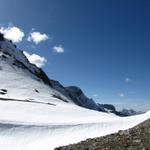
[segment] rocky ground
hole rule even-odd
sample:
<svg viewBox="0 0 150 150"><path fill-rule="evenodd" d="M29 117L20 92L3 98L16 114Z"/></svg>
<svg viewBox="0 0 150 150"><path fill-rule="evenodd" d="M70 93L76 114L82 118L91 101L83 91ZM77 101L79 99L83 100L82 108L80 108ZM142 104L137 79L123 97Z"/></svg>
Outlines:
<svg viewBox="0 0 150 150"><path fill-rule="evenodd" d="M56 148L54 149L57 150L150 150L150 119L142 123L135 127L128 130L123 131L119 131L118 133L113 134L102 137L91 139L86 140L76 144L72 144L67 146Z"/></svg>

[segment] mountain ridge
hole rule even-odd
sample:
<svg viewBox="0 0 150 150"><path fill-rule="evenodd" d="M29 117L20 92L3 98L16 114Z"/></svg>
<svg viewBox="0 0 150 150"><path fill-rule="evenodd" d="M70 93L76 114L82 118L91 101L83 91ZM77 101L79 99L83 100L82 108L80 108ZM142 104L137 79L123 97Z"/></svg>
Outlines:
<svg viewBox="0 0 150 150"><path fill-rule="evenodd" d="M70 99L76 104L82 107L100 111L101 110L99 107L93 100L86 97L80 88L76 86L73 86L65 87L57 81L55 80L50 79L42 69L37 67L33 64L30 63L22 51L16 48L16 44L15 46L11 41L4 38L2 34L1 35L0 47L0 51L4 53L0 55L6 62L6 59L10 57L13 58L12 62L11 62L13 66L21 67L22 68L28 70L31 74L35 75L38 79L42 80L44 83L58 91L64 95L69 99Z"/></svg>
<svg viewBox="0 0 150 150"><path fill-rule="evenodd" d="M121 112L118 112L114 106L109 104L99 104L93 101L95 100L92 99L87 97L80 88L76 86L72 86L64 87L60 82L56 80L50 79L42 69L37 67L36 65L30 63L26 56L24 55L23 51L19 50L16 45L12 43L13 42L4 38L3 34L0 33L0 56L3 61L6 61L14 67L15 66L24 70L26 70L28 71L30 75L35 76L33 77L37 79L35 80L40 80L47 85L55 90L59 92L66 97L71 100L77 105L82 107L94 110L105 112L109 112L114 113L118 115L123 116L133 115L132 113L128 113L127 110L125 113ZM56 97L64 101L64 102L68 102L68 101L57 94L57 95L53 95ZM134 116L136 113L135 111ZM1 68L2 70L2 65ZM109 105L109 109L108 107Z"/></svg>

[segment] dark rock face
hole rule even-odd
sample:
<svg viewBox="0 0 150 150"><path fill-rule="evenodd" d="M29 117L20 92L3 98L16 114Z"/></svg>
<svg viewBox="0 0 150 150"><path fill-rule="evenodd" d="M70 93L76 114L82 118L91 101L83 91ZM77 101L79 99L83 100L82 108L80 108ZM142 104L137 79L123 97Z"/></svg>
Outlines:
<svg viewBox="0 0 150 150"><path fill-rule="evenodd" d="M123 109L120 111L116 111L112 112L115 113L115 114L122 117L131 116L144 113L145 112L140 111L136 111L132 109Z"/></svg>
<svg viewBox="0 0 150 150"><path fill-rule="evenodd" d="M98 104L98 105L101 109L103 112L108 112L113 113L117 115L122 117L131 116L144 113L145 112L139 112L132 109L122 109L121 111L117 111L114 105L110 104Z"/></svg>
<svg viewBox="0 0 150 150"><path fill-rule="evenodd" d="M97 110L97 111L101 111L99 107L94 101L94 100L87 97L79 87L73 86L68 86L70 87L65 87L66 91L67 92L69 96L74 102L75 103L80 106L90 109Z"/></svg>
<svg viewBox="0 0 150 150"><path fill-rule="evenodd" d="M39 71L34 73L38 78L42 79L44 83L50 86L52 86L52 85L49 78L44 71L40 68L39 67Z"/></svg>
<svg viewBox="0 0 150 150"><path fill-rule="evenodd" d="M109 104L103 104L104 108L108 109L112 111L116 111L116 109L113 105Z"/></svg>
<svg viewBox="0 0 150 150"><path fill-rule="evenodd" d="M69 99L71 100L76 104L82 107L95 110L100 111L101 111L100 107L91 99L87 97L79 87L75 86L64 87L64 86L59 83L59 82L54 80L50 80L50 82L52 86L52 88L53 88L58 91L64 95Z"/></svg>
<svg viewBox="0 0 150 150"><path fill-rule="evenodd" d="M115 105L114 107L112 104L99 104L98 102L98 106L102 109L103 112L108 112L115 113L116 111Z"/></svg>
<svg viewBox="0 0 150 150"><path fill-rule="evenodd" d="M4 40L4 36L1 32L0 35L0 41L4 41L5 39Z"/></svg>
<svg viewBox="0 0 150 150"><path fill-rule="evenodd" d="M74 144L67 146L56 148L54 149L57 150L150 150L150 119L137 126L128 130L122 131L117 132L119 133L108 135L103 137L91 139L89 139L85 141L83 141L77 144Z"/></svg>
<svg viewBox="0 0 150 150"><path fill-rule="evenodd" d="M120 112L125 116L127 116L136 115L137 113L135 110L131 109L127 110L129 109L124 109Z"/></svg>
<svg viewBox="0 0 150 150"><path fill-rule="evenodd" d="M7 90L5 89L0 89L0 94L3 95L7 94Z"/></svg>

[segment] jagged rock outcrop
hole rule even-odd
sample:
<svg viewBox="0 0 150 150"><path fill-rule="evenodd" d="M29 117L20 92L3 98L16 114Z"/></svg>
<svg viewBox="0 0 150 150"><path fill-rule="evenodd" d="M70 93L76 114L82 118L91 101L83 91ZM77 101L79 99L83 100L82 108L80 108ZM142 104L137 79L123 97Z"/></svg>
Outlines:
<svg viewBox="0 0 150 150"><path fill-rule="evenodd" d="M84 95L83 91L78 87L74 86L68 86L70 87L66 87L66 90L69 96L77 105L87 108L96 110L101 111L100 107L95 103L93 99L89 99L88 97Z"/></svg>

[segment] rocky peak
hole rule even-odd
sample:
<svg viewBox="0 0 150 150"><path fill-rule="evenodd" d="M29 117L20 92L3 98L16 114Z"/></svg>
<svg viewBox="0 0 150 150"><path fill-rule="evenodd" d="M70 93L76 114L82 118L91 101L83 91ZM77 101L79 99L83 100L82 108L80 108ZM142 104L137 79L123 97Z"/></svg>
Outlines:
<svg viewBox="0 0 150 150"><path fill-rule="evenodd" d="M51 85L50 81L48 77L41 68L39 68L33 64L30 63L27 58L24 54L22 50L18 49L15 44L13 44L11 40L8 40L4 38L3 34L0 33L0 58L4 61L8 63L10 65L15 66L24 70L26 70L31 74L37 78L42 81L46 84L51 86Z"/></svg>

